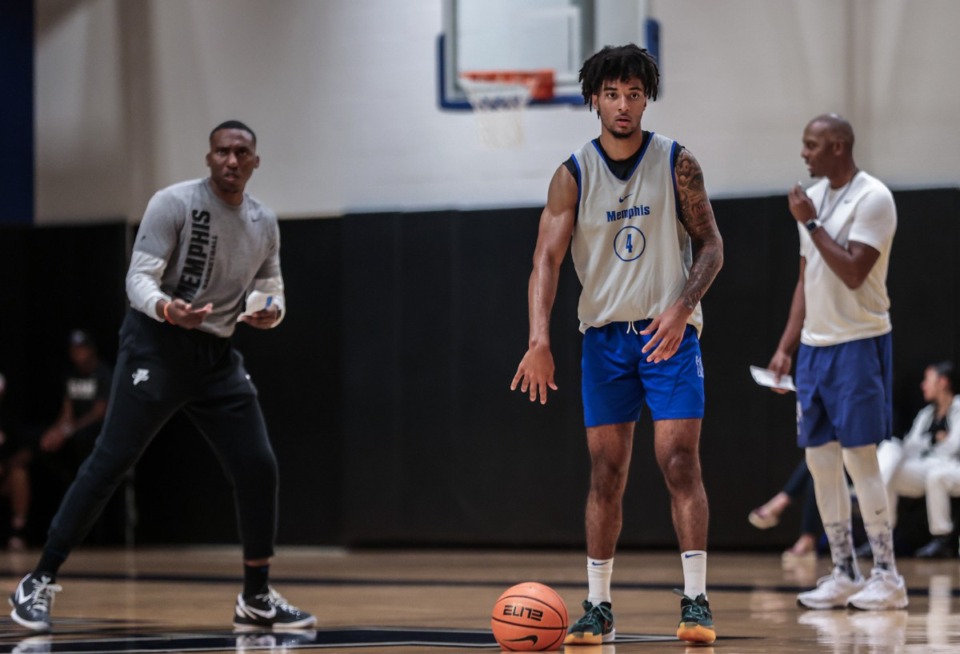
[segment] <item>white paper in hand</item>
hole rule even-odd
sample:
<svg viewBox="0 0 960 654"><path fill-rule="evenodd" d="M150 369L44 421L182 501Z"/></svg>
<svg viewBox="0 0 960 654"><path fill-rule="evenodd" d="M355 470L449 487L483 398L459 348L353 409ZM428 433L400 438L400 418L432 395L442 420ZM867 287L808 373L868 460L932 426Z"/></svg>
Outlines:
<svg viewBox="0 0 960 654"><path fill-rule="evenodd" d="M790 375L781 375L778 383L776 376L772 371L756 366L750 366L750 372L755 382L760 385L771 388L792 391L796 391L796 388Z"/></svg>
<svg viewBox="0 0 960 654"><path fill-rule="evenodd" d="M238 322L241 317L251 315L257 312L272 307L274 296L258 291L252 291L248 296L246 300L246 307L243 313L238 318Z"/></svg>

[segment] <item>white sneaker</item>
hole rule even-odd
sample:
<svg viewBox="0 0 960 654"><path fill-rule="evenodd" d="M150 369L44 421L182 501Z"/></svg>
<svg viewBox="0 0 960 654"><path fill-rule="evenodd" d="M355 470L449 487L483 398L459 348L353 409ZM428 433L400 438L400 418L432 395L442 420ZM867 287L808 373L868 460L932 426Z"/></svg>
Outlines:
<svg viewBox="0 0 960 654"><path fill-rule="evenodd" d="M862 590L850 596L847 602L848 607L864 610L881 610L904 609L909 604L904 580L902 576L882 568L873 568L871 575Z"/></svg>
<svg viewBox="0 0 960 654"><path fill-rule="evenodd" d="M901 651L907 641L908 612L904 610L891 611L849 612L849 623L853 628L856 635L856 641L869 646L868 651Z"/></svg>
<svg viewBox="0 0 960 654"><path fill-rule="evenodd" d="M797 623L815 629L817 634L817 643L824 645L836 644L841 637L849 639L852 629L849 611L808 611L797 614Z"/></svg>
<svg viewBox="0 0 960 654"><path fill-rule="evenodd" d="M798 594L797 601L799 606L811 609L829 609L842 608L847 606L849 598L857 594L864 589L867 582L862 578L851 580L838 568L834 568L831 574L819 579L815 589Z"/></svg>

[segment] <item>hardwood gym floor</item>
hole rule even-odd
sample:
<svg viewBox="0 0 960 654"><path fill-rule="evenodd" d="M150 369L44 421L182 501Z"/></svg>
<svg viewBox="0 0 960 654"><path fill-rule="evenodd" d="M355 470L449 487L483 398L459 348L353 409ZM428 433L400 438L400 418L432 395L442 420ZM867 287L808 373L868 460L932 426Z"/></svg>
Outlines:
<svg viewBox="0 0 960 654"><path fill-rule="evenodd" d="M520 581L538 581L554 587L566 600L572 620L580 616L579 605L585 595L585 560L582 552L404 550L348 552L318 548L281 548L272 568L273 584L290 602L317 615L318 629L296 634L234 634L231 625L234 598L240 587L238 547L200 547L155 549L78 550L60 572L63 591L55 597L53 634L39 636L25 631L6 617L0 627L0 652L246 652L355 651L371 653L454 652L470 649L498 650L489 631L489 613L501 591ZM960 651L960 561L898 561L909 586L910 609L886 612L805 611L796 607L795 594L812 586L830 567L825 558L785 568L777 554L711 553L709 563L709 594L719 637L712 647L689 647L673 638L680 601L670 590L681 584L679 555L672 553L622 552L617 556L614 577L614 604L618 634L617 644L576 650L585 653L683 652L687 654L785 652L881 653L914 651L929 654ZM35 562L36 553L0 553L6 593Z"/></svg>

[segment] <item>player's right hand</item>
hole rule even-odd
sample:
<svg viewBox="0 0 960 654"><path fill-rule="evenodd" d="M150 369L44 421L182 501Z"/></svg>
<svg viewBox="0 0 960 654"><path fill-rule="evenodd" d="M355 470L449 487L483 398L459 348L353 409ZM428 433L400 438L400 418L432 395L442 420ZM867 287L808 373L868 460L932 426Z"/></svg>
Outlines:
<svg viewBox="0 0 960 654"><path fill-rule="evenodd" d="M170 322L180 327L187 329L193 329L200 326L206 317L211 313L213 308L212 303L209 303L200 308L194 309L192 305L177 297L169 303L166 313L169 317Z"/></svg>
<svg viewBox="0 0 960 654"><path fill-rule="evenodd" d="M767 367L775 376L775 381L779 383L781 376L789 373L792 366L792 357L788 354L778 350L771 359ZM785 394L789 391L779 388L772 388L773 391L779 394Z"/></svg>
<svg viewBox="0 0 960 654"><path fill-rule="evenodd" d="M554 361L549 347L539 346L534 346L527 351L520 363L511 384L510 389L515 390L519 387L522 393L528 393L530 402L534 402L539 398L540 404L546 404L547 400L548 389L558 390L554 380Z"/></svg>
<svg viewBox="0 0 960 654"><path fill-rule="evenodd" d="M798 181L798 184L791 188L788 192L788 206L791 213L795 220L802 224L817 216L817 211L815 206Z"/></svg>

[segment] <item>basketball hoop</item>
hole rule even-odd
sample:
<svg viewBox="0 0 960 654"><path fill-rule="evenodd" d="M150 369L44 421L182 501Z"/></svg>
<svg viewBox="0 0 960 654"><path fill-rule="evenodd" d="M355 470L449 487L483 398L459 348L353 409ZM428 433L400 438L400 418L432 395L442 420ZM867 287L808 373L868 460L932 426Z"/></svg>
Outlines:
<svg viewBox="0 0 960 654"><path fill-rule="evenodd" d="M459 80L477 119L478 136L481 142L493 148L519 147L523 142L523 116L526 105L532 100L550 100L553 96L553 70L540 70L536 71L469 71L461 74Z"/></svg>

